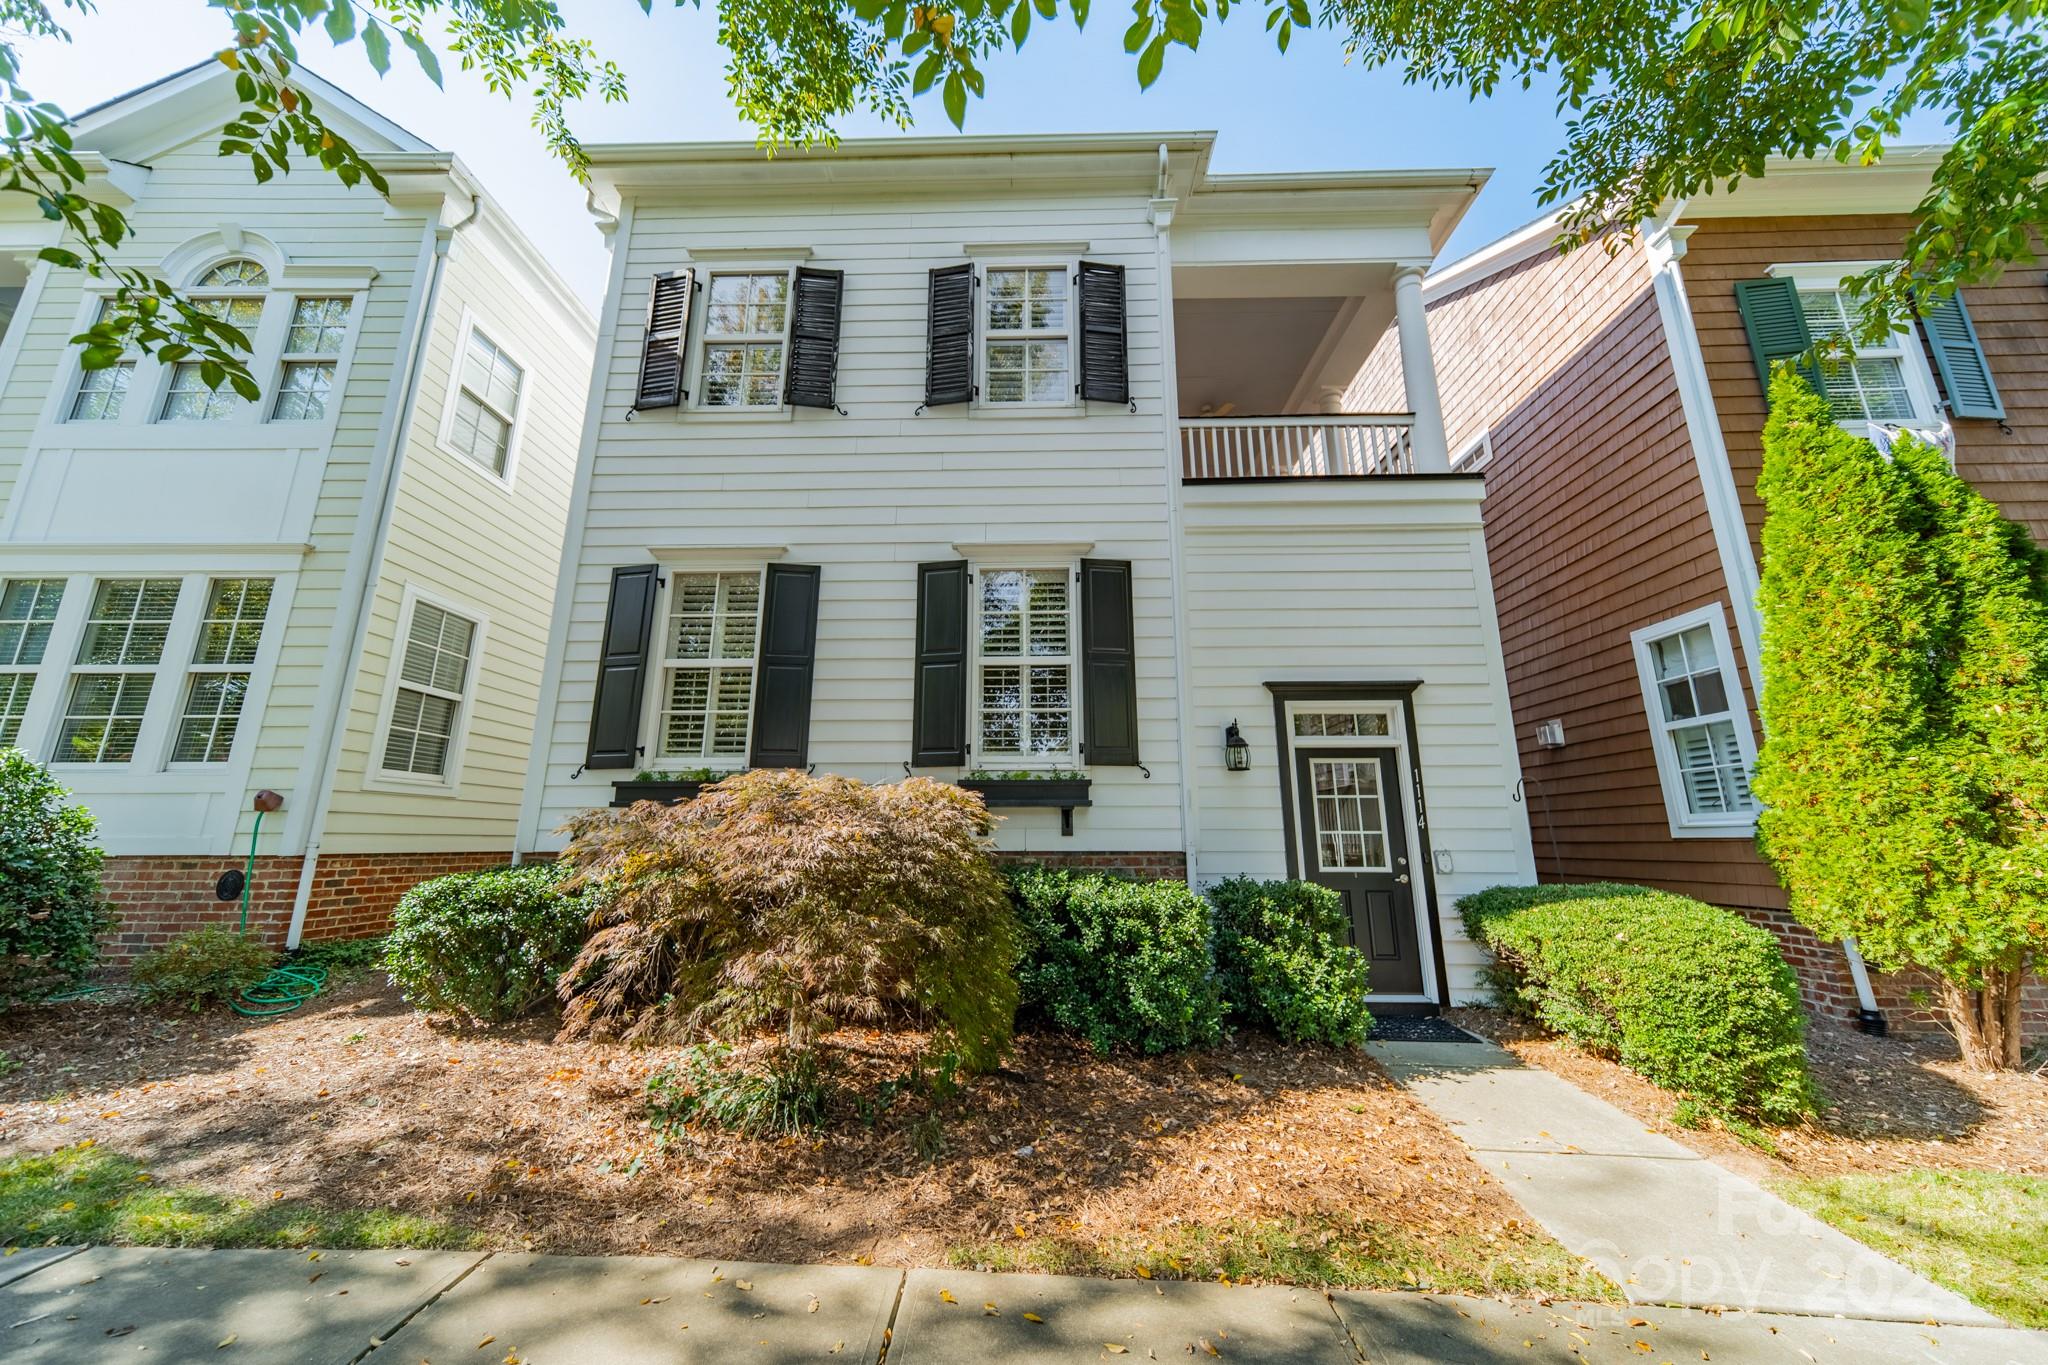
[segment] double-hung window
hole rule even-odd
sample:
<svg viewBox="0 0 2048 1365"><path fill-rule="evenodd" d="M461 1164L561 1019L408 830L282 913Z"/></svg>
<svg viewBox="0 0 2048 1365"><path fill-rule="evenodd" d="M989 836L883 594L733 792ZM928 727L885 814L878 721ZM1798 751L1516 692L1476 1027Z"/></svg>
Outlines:
<svg viewBox="0 0 2048 1365"><path fill-rule="evenodd" d="M42 662L65 587L64 579L19 579L0 582L0 749L15 746L39 666Z"/></svg>
<svg viewBox="0 0 2048 1365"><path fill-rule="evenodd" d="M524 371L500 346L472 325L468 330L446 442L456 453L496 475L505 476L510 460Z"/></svg>
<svg viewBox="0 0 2048 1365"><path fill-rule="evenodd" d="M273 580L263 578L213 579L190 666L183 708L179 719L171 759L180 763L221 763L229 757L249 684L272 594Z"/></svg>
<svg viewBox="0 0 2048 1365"><path fill-rule="evenodd" d="M79 383L67 412L67 420L79 422L114 421L119 418L135 372L135 360L122 359L109 366L99 369L81 371ZM113 307L112 299L101 299L95 314L95 325L106 320Z"/></svg>
<svg viewBox="0 0 2048 1365"><path fill-rule="evenodd" d="M1755 761L1754 744L1721 608L1714 605L1634 633L1632 637L1653 734L1657 763L1673 834L1747 834L1753 827L1757 805L1748 781Z"/></svg>
<svg viewBox="0 0 2048 1365"><path fill-rule="evenodd" d="M1844 276L1858 272L1860 265L1839 263L1773 267L1772 274L1792 281L1808 331L1817 344L1839 343L1822 354L1818 368L1837 422L1932 428L1940 426L1942 416L1932 377L1916 333L1910 325L1895 329L1876 344L1855 340L1859 306L1857 298L1840 286Z"/></svg>
<svg viewBox="0 0 2048 1365"><path fill-rule="evenodd" d="M662 681L656 730L659 761L718 767L744 765L748 755L761 605L761 572L747 570L732 572L672 572L662 640Z"/></svg>
<svg viewBox="0 0 2048 1365"><path fill-rule="evenodd" d="M450 773L459 722L467 697L478 624L436 604L414 599L402 644L400 663L380 762L383 773L409 779L447 779Z"/></svg>
<svg viewBox="0 0 2048 1365"><path fill-rule="evenodd" d="M63 763L125 763L132 760L157 670L163 655L181 585L178 578L106 579L96 583L51 761Z"/></svg>
<svg viewBox="0 0 2048 1365"><path fill-rule="evenodd" d="M294 300L292 315L287 329L273 419L283 421L312 421L322 419L326 414L347 329L351 300L344 297L301 297Z"/></svg>
<svg viewBox="0 0 2048 1365"><path fill-rule="evenodd" d="M712 408L780 408L789 320L789 273L780 270L765 272L713 272L710 277L704 327L700 406Z"/></svg>
<svg viewBox="0 0 2048 1365"><path fill-rule="evenodd" d="M1065 266L989 267L985 274L984 374L981 395L985 405L1070 404L1074 401L1069 273Z"/></svg>
<svg viewBox="0 0 2048 1365"><path fill-rule="evenodd" d="M193 306L241 331L251 342L262 317L268 284L268 274L259 263L245 259L227 261L208 270L194 287ZM180 361L173 366L161 418L167 421L218 421L230 419L241 411L245 401L224 383L217 388L207 384L198 361Z"/></svg>
<svg viewBox="0 0 2048 1365"><path fill-rule="evenodd" d="M1064 568L979 569L975 594L976 698L976 762L986 768L1013 762L1029 766L1072 764L1075 752L1074 572Z"/></svg>

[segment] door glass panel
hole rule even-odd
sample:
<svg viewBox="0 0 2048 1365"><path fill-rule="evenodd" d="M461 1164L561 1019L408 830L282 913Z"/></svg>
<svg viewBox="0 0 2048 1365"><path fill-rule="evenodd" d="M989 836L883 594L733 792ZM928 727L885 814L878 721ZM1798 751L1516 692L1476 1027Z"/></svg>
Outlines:
<svg viewBox="0 0 2048 1365"><path fill-rule="evenodd" d="M1388 871L1386 814L1378 760L1310 759L1316 844L1322 872Z"/></svg>
<svg viewBox="0 0 2048 1365"><path fill-rule="evenodd" d="M1292 730L1297 737L1376 737L1389 735L1389 715L1384 712L1306 711L1294 713Z"/></svg>

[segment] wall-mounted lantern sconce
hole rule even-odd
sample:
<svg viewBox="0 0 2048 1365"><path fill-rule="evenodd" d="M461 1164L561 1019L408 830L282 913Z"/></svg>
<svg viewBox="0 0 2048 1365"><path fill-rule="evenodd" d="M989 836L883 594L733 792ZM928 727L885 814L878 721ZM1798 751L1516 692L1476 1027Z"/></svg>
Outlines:
<svg viewBox="0 0 2048 1365"><path fill-rule="evenodd" d="M1566 743L1564 725L1561 719L1549 719L1539 722L1536 728L1536 742L1540 747L1548 749L1562 749Z"/></svg>
<svg viewBox="0 0 2048 1365"><path fill-rule="evenodd" d="M1224 741L1224 749L1227 771L1247 771L1250 766L1250 746L1241 733L1237 720L1233 719L1227 726Z"/></svg>

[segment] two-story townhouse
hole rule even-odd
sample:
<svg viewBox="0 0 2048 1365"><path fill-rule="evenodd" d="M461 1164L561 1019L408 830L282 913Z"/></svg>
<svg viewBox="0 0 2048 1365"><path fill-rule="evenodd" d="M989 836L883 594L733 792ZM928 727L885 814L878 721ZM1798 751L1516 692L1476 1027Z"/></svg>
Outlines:
<svg viewBox="0 0 2048 1365"><path fill-rule="evenodd" d="M1786 160L1733 192L1685 201L1630 242L1558 253L1555 214L1433 273L1424 289L1454 464L1487 471L1485 516L1537 864L1545 880L1614 880L1654 884L1739 910L1779 932L1814 1009L1838 1017L1923 1025L1910 980L1871 975L1849 946L1820 943L1786 916L1784 892L1753 842L1757 805L1747 781L1763 733L1757 716L1758 578L1763 508L1756 494L1769 367L1847 329L1854 310L1842 278L1895 257L1944 148L1898 149L1873 168ZM1957 469L2041 539L2048 534L2047 298L2036 271L2011 270L1886 339L1822 364L1820 378L1843 425L1882 442L1908 428L1946 445ZM1356 403L1400 391L1400 355L1383 345L1350 391ZM2048 1001L2034 988L2030 1028L2048 1017Z"/></svg>
<svg viewBox="0 0 2048 1365"><path fill-rule="evenodd" d="M1210 881L1234 874L1315 877L1346 897L1381 1010L1424 1012L1475 989L1477 956L1446 912L1465 890L1533 877L1479 517L1480 479L1450 472L1423 327L1421 276L1486 177L1479 171L1224 176L1209 172L1210 133L869 140L766 160L751 143L592 147L593 200L604 212L613 252L519 846L558 850L562 822L578 810L692 789L641 781L758 766L815 767L874 782L914 773L983 784L1004 856ZM1394 319L1418 381L1382 414L1342 411L1341 391Z"/></svg>
<svg viewBox="0 0 2048 1365"><path fill-rule="evenodd" d="M260 402L207 388L193 365L139 357L87 373L70 341L104 304L101 282L35 258L56 237L24 195L0 205L0 255L20 292L0 353L0 741L45 762L98 818L123 956L235 909L215 901L215 880L256 849L250 920L275 939L371 932L402 888L434 872L510 859L595 331L594 319L462 164L305 71L300 86L386 176L388 195L305 167L258 185L245 161L218 154L219 130L236 109L232 72L211 60L80 115L72 132L95 195L120 207L133 229L116 258L175 282L249 335ZM281 795L282 809L259 815L259 791Z"/></svg>

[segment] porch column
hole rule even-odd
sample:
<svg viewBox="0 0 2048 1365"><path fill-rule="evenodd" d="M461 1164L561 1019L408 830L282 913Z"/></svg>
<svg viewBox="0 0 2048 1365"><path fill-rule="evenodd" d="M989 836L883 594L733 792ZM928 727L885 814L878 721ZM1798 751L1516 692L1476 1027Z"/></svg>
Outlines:
<svg viewBox="0 0 2048 1365"><path fill-rule="evenodd" d="M1449 471L1449 451L1430 342L1422 290L1425 266L1404 264L1394 272L1396 321L1407 405L1413 413L1411 437L1416 473L1443 473Z"/></svg>

